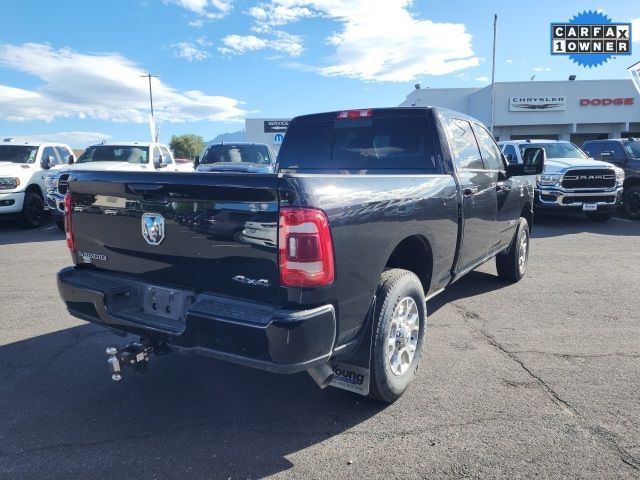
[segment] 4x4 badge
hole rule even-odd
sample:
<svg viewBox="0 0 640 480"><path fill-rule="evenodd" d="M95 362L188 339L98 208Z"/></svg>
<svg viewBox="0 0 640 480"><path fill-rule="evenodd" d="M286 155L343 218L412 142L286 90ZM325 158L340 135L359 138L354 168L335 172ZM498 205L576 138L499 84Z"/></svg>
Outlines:
<svg viewBox="0 0 640 480"><path fill-rule="evenodd" d="M165 220L162 215L155 213L144 213L141 220L142 228L142 234L147 243L151 245L158 245L165 239Z"/></svg>

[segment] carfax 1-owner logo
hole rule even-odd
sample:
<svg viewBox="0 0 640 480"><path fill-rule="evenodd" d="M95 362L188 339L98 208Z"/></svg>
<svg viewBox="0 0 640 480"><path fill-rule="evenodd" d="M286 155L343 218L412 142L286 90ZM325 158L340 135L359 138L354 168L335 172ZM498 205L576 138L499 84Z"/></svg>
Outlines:
<svg viewBox="0 0 640 480"><path fill-rule="evenodd" d="M551 23L551 55L568 55L571 60L579 65L586 67L596 67L606 62L615 55L630 55L632 46L631 35L631 23L617 23L600 11L585 11L575 16L566 23Z"/></svg>

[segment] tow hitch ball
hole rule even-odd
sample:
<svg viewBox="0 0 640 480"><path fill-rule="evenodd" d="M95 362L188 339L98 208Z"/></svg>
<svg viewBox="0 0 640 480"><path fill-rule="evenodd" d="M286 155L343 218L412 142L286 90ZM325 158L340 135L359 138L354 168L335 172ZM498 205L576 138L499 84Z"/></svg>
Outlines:
<svg viewBox="0 0 640 480"><path fill-rule="evenodd" d="M119 349L115 346L106 347L106 352L111 371L111 377L113 381L120 381L123 377L123 368L126 366L133 367L136 372L145 372L148 368L149 356L153 350L153 346L146 341L140 340L141 341L131 343Z"/></svg>

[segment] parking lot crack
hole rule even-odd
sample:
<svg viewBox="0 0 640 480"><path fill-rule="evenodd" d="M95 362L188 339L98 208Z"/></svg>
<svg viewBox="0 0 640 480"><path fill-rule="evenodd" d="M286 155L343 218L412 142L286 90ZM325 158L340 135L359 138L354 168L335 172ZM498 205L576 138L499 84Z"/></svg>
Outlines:
<svg viewBox="0 0 640 480"><path fill-rule="evenodd" d="M452 304L467 321L467 324L471 326L474 330L483 336L489 344L497 349L516 363L534 380L549 397L552 401L562 412L572 416L577 414L576 410L566 401L560 397L558 393L547 384L540 376L535 373L513 352L504 347L496 338L479 325L473 323L473 321L482 321L480 315L457 304Z"/></svg>
<svg viewBox="0 0 640 480"><path fill-rule="evenodd" d="M596 441L607 446L616 453L623 463L635 470L640 470L640 460L632 455L629 451L622 446L618 440L619 436L600 425L589 425L584 422L577 410L565 400L538 375L533 372L516 354L521 353L539 353L544 354L544 352L520 351L511 351L506 348L492 335L477 323L484 323L483 319L479 314L457 304L452 304L466 321L471 328L485 338L488 343L515 362L542 388L562 412L576 418L580 427L586 430L589 435ZM604 354L603 356L612 356L615 354ZM558 356L567 356L562 354Z"/></svg>
<svg viewBox="0 0 640 480"><path fill-rule="evenodd" d="M613 357L636 358L640 358L640 354L633 353L629 353L615 352L603 354L573 354L553 352L548 352L537 350L520 350L518 351L512 351L512 353L517 354L534 354L551 356L568 359L579 359L602 358Z"/></svg>

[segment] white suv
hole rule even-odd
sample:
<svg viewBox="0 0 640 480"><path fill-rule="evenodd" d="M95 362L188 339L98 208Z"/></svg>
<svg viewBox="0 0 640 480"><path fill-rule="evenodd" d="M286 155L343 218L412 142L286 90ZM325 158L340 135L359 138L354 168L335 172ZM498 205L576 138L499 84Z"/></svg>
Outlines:
<svg viewBox="0 0 640 480"><path fill-rule="evenodd" d="M45 190L45 178L50 171L55 171L68 164L69 160L73 163L74 157L68 145L54 143L34 142L21 142L5 141L0 143L0 217L18 217L23 227L28 228L34 228L39 226L43 223L45 208L44 198Z"/></svg>
<svg viewBox="0 0 640 480"><path fill-rule="evenodd" d="M64 211L63 200L67 190L67 180L70 173L76 170L91 170L134 171L193 172L193 166L189 164L177 164L174 160L170 150L166 144L144 142L105 142L89 146L78 159L75 163L57 171L47 177L47 205L52 211L53 218L60 229L64 230Z"/></svg>

